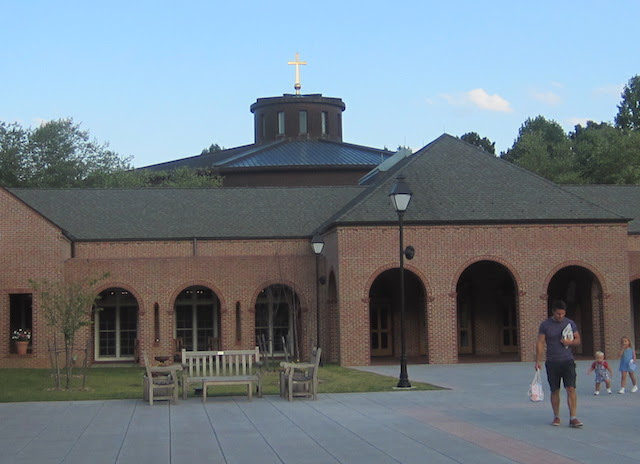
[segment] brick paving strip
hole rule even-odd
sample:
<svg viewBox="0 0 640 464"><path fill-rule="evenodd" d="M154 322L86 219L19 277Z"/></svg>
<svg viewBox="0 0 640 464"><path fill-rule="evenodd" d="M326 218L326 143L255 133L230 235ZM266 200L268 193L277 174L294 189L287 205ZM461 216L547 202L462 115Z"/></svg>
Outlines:
<svg viewBox="0 0 640 464"><path fill-rule="evenodd" d="M494 432L485 429L434 411L427 408L423 408L398 411L430 426L451 434L521 464L580 464L580 462L513 438Z"/></svg>

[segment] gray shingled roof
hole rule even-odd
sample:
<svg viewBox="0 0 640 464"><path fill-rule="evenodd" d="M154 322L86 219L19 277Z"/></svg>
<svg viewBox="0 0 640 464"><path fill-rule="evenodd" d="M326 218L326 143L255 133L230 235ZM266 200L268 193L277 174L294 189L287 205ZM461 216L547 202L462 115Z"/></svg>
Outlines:
<svg viewBox="0 0 640 464"><path fill-rule="evenodd" d="M66 232L75 240L162 240L200 238L211 238L310 237L315 229L328 217L359 193L364 187L277 187L190 189L8 189L16 196Z"/></svg>
<svg viewBox="0 0 640 464"><path fill-rule="evenodd" d="M599 206L595 201L604 204L607 197L594 190L591 200L587 198L587 187L563 188L517 166L488 154L454 137L444 135L413 155L404 159L387 171L381 172L370 187L274 187L195 189L9 189L12 193L78 240L161 240L199 238L276 238L309 237L317 230L327 229L336 224L384 224L398 222L387 196L398 174L404 175L415 195L404 219L409 223L437 224L458 223L464 224L577 222L582 223L605 222L626 222L625 217L638 217L639 196L620 198L613 193L608 197L612 205ZM627 211L616 207L630 199L633 203ZM633 195L640 195L640 187L629 188ZM606 189L611 192L622 190Z"/></svg>
<svg viewBox="0 0 640 464"><path fill-rule="evenodd" d="M566 189L590 201L598 204L612 211L625 217L633 219L629 224L629 232L632 234L640 234L640 185L577 185L575 186L565 186Z"/></svg>
<svg viewBox="0 0 640 464"><path fill-rule="evenodd" d="M144 167L139 169L160 170L166 170L184 166L195 168L216 168L225 169L278 167L359 166L376 166L392 155L391 151L350 144L321 140L283 140L267 144L243 146L210 154L191 157L160 164Z"/></svg>
<svg viewBox="0 0 640 464"><path fill-rule="evenodd" d="M513 164L496 157L454 137L445 134L411 156L404 159L388 171L379 175L375 184L323 225L328 228L331 223L376 223L397 221L397 216L391 205L388 194L398 174L403 174L414 194L405 216L406 222L427 223L495 223L526 222L623 222L624 218L576 195L561 187Z"/></svg>

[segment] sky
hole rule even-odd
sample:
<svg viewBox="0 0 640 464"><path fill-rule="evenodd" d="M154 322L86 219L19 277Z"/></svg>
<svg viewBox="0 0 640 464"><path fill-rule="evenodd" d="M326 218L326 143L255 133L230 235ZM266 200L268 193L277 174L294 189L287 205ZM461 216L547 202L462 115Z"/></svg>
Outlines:
<svg viewBox="0 0 640 464"><path fill-rule="evenodd" d="M302 94L317 93L344 100L343 141L377 148L407 146L416 151L445 132L457 136L473 131L495 142L498 153L512 146L525 119L540 115L557 122L567 131L588 120L613 122L625 83L640 72L637 20L640 15L640 0L593 1L443 0L396 1L189 1L76 1L0 0L0 121L34 128L48 120L71 118L93 137L124 157L131 157L135 168L198 154L213 143L229 148L253 143L253 115L248 108L259 98L294 93L295 68L287 64L298 54L308 64L300 67Z"/></svg>

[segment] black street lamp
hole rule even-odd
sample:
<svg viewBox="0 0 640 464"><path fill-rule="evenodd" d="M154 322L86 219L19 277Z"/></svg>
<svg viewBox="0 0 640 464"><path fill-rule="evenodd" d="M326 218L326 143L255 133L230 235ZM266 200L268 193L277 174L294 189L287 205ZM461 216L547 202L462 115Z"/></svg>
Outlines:
<svg viewBox="0 0 640 464"><path fill-rule="evenodd" d="M400 322L401 336L401 355L400 364L401 364L399 381L396 388L411 388L407 371L407 362L405 332L405 299L404 276L404 259L405 255L403 235L403 217L412 197L412 192L409 187L405 182L403 174L396 177L396 182L389 195L391 199L393 206L398 215L399 223L400 276L401 314ZM413 254L413 248L407 247L407 257L409 257L409 253Z"/></svg>
<svg viewBox="0 0 640 464"><path fill-rule="evenodd" d="M312 238L311 244L313 251L316 256L316 347L319 348L320 346L320 305L319 284L324 283L319 276L319 258L323 250L325 244L320 235L317 235ZM322 361L319 362L322 364Z"/></svg>

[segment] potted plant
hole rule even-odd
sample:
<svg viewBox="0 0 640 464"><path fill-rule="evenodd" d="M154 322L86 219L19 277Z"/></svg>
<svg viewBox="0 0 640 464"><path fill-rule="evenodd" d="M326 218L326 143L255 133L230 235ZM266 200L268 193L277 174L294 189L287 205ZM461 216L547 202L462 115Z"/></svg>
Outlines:
<svg viewBox="0 0 640 464"><path fill-rule="evenodd" d="M17 352L20 355L25 355L27 352L27 348L29 343L31 339L31 331L23 329L18 329L13 332L12 336L12 340L15 340Z"/></svg>

